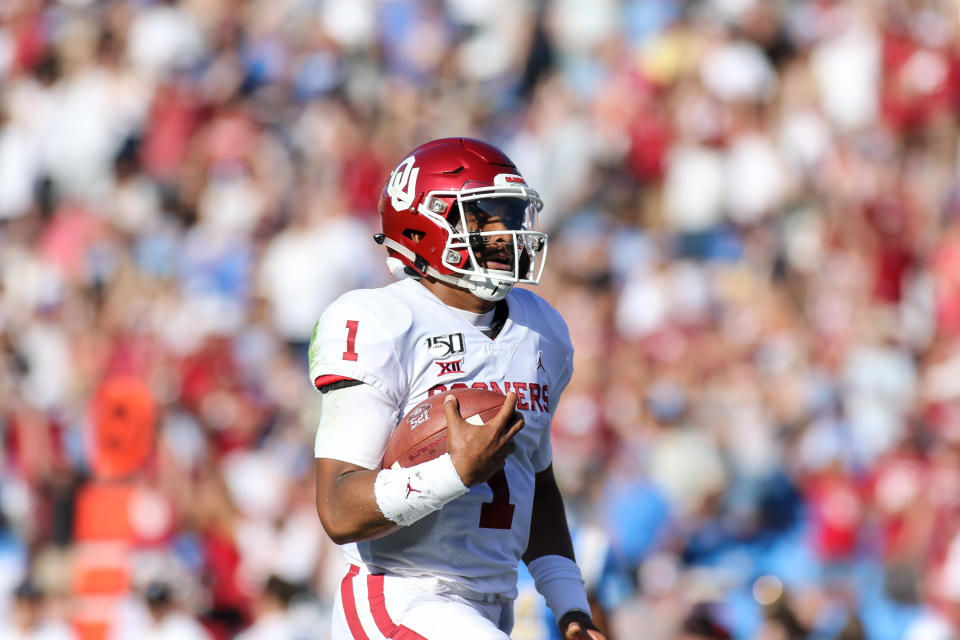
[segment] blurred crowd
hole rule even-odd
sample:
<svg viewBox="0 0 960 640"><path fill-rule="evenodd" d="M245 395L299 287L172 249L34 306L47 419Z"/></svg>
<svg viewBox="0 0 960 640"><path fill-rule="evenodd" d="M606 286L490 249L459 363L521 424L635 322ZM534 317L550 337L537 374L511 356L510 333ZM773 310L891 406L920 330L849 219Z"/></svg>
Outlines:
<svg viewBox="0 0 960 640"><path fill-rule="evenodd" d="M946 640L960 635L960 176L957 163L960 66L958 7L952 0L7 0L0 2L0 632L0 638L72 638L98 600L83 595L77 565L118 551L80 538L99 523L81 522L78 496L98 483L90 399L110 379L139 379L156 409L154 451L121 481L134 488L122 553L130 568L109 638L323 639L343 560L320 528L313 505L312 442L321 404L306 373L305 346L322 309L345 290L388 283L382 250L373 243L378 191L402 153L431 138L464 134L500 144L547 202L541 221L552 247L540 292L565 314L577 352L573 378L554 423L555 465L598 620L615 640L685 638ZM514 639L538 640L556 633L528 581L523 582Z"/></svg>

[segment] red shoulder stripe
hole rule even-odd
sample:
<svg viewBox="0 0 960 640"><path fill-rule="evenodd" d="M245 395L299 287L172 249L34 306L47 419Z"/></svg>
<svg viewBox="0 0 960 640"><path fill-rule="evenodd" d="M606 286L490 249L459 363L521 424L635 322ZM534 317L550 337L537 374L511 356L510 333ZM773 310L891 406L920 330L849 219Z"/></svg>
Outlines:
<svg viewBox="0 0 960 640"><path fill-rule="evenodd" d="M337 382L354 380L353 378L335 375L322 375L317 377L314 381L315 388L319 390L326 386Z"/></svg>

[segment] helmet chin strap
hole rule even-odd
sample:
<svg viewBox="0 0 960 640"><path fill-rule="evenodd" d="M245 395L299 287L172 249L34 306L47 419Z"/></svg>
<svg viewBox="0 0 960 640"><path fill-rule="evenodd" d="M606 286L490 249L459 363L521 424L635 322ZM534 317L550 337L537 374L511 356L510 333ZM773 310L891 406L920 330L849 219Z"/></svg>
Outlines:
<svg viewBox="0 0 960 640"><path fill-rule="evenodd" d="M467 276L461 280L460 286L468 290L474 295L484 300L496 302L504 299L513 287L513 283L502 283L489 277L481 276Z"/></svg>
<svg viewBox="0 0 960 640"><path fill-rule="evenodd" d="M504 299L513 287L513 283L505 282L486 276L474 275L457 278L450 275L442 274L429 265L425 265L424 272L429 276L446 283L466 290L484 300L496 302ZM378 237L377 242L399 254L416 264L418 257L411 250L387 237ZM410 274L406 266L400 259L388 256L386 260L388 268L394 277L401 279L407 277L419 277Z"/></svg>

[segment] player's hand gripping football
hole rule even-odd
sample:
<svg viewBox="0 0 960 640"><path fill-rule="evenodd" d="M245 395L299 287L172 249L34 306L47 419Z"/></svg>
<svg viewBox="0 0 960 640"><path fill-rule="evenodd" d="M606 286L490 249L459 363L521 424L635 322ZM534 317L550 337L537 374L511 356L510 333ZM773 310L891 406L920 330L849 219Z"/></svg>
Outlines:
<svg viewBox="0 0 960 640"><path fill-rule="evenodd" d="M511 440L524 427L524 420L516 410L517 395L510 391L497 415L488 422L478 425L467 423L460 414L458 401L455 396L449 395L444 398L444 408L447 424L447 449L455 468L463 483L468 487L485 482L495 473L503 468L507 458L514 450L516 445Z"/></svg>

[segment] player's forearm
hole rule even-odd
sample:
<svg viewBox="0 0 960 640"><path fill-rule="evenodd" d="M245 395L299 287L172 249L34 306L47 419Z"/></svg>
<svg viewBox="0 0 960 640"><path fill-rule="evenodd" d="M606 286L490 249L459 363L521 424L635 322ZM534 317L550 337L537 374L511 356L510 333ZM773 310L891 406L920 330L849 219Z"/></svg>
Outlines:
<svg viewBox="0 0 960 640"><path fill-rule="evenodd" d="M432 513L468 491L458 474L449 454L406 468L371 470L338 460L317 458L317 510L325 530L334 542L341 544L372 539L389 533L399 526L407 526Z"/></svg>
<svg viewBox="0 0 960 640"><path fill-rule="evenodd" d="M531 527L528 545L522 559L527 564L539 557L550 555L558 555L574 560L574 553L561 494L553 473L551 466L536 475L535 493L532 510Z"/></svg>
<svg viewBox="0 0 960 640"><path fill-rule="evenodd" d="M318 515L327 534L337 544L362 541L379 537L398 529L398 525L385 517L378 507L374 487L378 472L338 461L320 458L316 460L317 492L316 503Z"/></svg>

